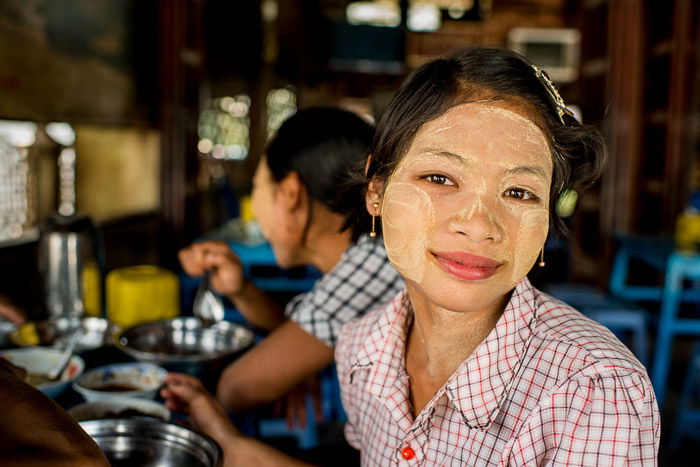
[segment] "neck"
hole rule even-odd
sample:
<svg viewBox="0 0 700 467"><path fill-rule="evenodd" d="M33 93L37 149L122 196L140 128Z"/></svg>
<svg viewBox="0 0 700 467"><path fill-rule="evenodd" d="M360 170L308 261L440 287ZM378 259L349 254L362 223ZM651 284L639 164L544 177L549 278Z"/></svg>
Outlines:
<svg viewBox="0 0 700 467"><path fill-rule="evenodd" d="M406 356L406 367L410 376L412 369L418 371L424 380L437 390L441 387L463 361L467 359L494 328L504 309L507 302L507 297L482 310L467 312L456 312L439 307L431 303L423 296L408 285L409 295L414 313L414 320L409 331Z"/></svg>
<svg viewBox="0 0 700 467"><path fill-rule="evenodd" d="M313 265L324 274L330 272L339 262L343 254L352 243L350 230L339 232L344 220L342 216L331 212L327 209L318 203L315 207L314 221L309 227L305 243L306 255L308 259L308 263Z"/></svg>

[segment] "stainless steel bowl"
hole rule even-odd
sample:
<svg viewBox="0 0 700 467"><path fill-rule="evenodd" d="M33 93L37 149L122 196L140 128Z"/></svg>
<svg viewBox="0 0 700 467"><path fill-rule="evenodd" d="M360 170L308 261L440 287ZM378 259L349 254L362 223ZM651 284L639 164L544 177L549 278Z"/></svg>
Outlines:
<svg viewBox="0 0 700 467"><path fill-rule="evenodd" d="M76 347L76 352L93 349L112 344L115 333L119 330L119 326L99 317L89 317L75 318L53 318L37 322L26 323L18 328L12 334L10 338L14 344L22 347L40 345L53 345L60 348L64 348L73 332L81 326L83 332Z"/></svg>
<svg viewBox="0 0 700 467"><path fill-rule="evenodd" d="M113 467L128 466L166 466L211 467L221 465L222 459L221 449L215 441L203 434L182 426L145 417L135 417L133 418L117 418L81 421L80 425L96 442L105 454Z"/></svg>
<svg viewBox="0 0 700 467"><path fill-rule="evenodd" d="M252 345L254 341L254 333L243 326L229 322L221 322L205 327L199 319L192 317L182 317L173 319L144 324L123 330L115 339L116 347L137 360L158 364L168 369L197 375L206 370L215 369Z"/></svg>

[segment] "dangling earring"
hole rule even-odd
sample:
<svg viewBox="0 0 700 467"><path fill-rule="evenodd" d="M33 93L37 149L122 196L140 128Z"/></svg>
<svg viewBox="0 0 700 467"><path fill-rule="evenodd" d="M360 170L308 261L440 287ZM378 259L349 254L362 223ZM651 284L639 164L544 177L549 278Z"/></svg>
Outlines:
<svg viewBox="0 0 700 467"><path fill-rule="evenodd" d="M540 268L545 266L544 255L544 248L541 249L540 260L538 264Z"/></svg>
<svg viewBox="0 0 700 467"><path fill-rule="evenodd" d="M375 225L376 220L376 216L372 213L371 220L371 231L369 235L372 238L376 238L377 235ZM375 213L378 208L379 204L379 203L375 202L372 206Z"/></svg>

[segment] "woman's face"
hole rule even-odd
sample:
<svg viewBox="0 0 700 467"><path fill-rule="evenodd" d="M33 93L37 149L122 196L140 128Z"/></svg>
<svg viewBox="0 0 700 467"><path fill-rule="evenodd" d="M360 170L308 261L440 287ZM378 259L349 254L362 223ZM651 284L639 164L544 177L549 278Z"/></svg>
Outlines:
<svg viewBox="0 0 700 467"><path fill-rule="evenodd" d="M294 265L294 257L297 245L289 227L289 214L284 205L280 200L278 189L279 185L273 178L265 157L262 157L259 162L253 180L253 186L251 196L251 206L253 213L259 224L263 234L270 243L277 262L282 267L289 267Z"/></svg>
<svg viewBox="0 0 700 467"><path fill-rule="evenodd" d="M457 106L420 128L407 152L386 184L382 202L382 225L387 252L392 263L407 281L409 289L421 293L430 303L453 311L479 311L499 306L505 296L528 272L536 260L547 236L549 220L549 194L553 169L550 151L544 135L536 125L502 102L468 103Z"/></svg>

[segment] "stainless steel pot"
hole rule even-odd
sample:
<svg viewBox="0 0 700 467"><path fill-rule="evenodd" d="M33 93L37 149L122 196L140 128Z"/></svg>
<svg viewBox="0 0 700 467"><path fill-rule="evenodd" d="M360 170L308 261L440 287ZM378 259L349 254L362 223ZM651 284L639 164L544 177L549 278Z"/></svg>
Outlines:
<svg viewBox="0 0 700 467"><path fill-rule="evenodd" d="M182 426L145 417L134 417L132 418L116 418L81 421L80 426L93 438L103 451L113 467L154 466L170 466L207 467L220 466L222 462L222 451L214 440L203 434Z"/></svg>

